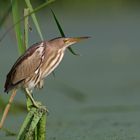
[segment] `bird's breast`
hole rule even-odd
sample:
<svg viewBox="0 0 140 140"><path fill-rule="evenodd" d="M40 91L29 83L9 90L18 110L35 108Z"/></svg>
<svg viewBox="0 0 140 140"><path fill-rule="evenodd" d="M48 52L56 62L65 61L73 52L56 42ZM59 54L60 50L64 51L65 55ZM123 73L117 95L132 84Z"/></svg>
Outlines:
<svg viewBox="0 0 140 140"><path fill-rule="evenodd" d="M58 66L62 59L64 55L64 52L56 52L58 53L54 53L50 54L50 56L48 58L44 59L43 65L41 67L42 78L46 77L47 76Z"/></svg>

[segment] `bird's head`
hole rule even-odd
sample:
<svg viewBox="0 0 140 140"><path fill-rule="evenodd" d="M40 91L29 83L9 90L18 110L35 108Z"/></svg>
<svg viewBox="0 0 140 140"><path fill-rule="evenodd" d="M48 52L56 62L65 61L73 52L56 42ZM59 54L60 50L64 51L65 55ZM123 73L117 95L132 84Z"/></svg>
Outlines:
<svg viewBox="0 0 140 140"><path fill-rule="evenodd" d="M59 37L61 38L56 38L52 40L49 41L49 44L53 47L54 47L58 49L64 49L64 50L70 46L82 40L90 38L88 37L68 37L70 38L64 37Z"/></svg>

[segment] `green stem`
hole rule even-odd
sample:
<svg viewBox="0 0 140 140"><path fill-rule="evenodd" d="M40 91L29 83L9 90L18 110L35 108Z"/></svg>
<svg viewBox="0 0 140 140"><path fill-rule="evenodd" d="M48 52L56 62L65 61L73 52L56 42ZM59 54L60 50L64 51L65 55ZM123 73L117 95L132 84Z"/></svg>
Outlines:
<svg viewBox="0 0 140 140"><path fill-rule="evenodd" d="M43 42L43 39L44 41L43 36L41 32L41 29L40 29L38 21L36 17L35 13L31 14L31 16L32 18L36 28L40 37ZM30 12L34 11L34 10L31 4L30 0L25 0L26 3L30 11ZM28 14L29 14L29 13L28 12Z"/></svg>
<svg viewBox="0 0 140 140"><path fill-rule="evenodd" d="M17 38L18 50L21 55L25 50L25 48L23 46L22 35L20 22L18 22L20 19L19 10L18 6L19 8L19 1L17 0L11 0L12 5L12 9L13 19L14 24L17 23L15 26L16 40Z"/></svg>
<svg viewBox="0 0 140 140"><path fill-rule="evenodd" d="M25 134L26 136L27 130L28 130L32 120L34 116L34 114L36 111L36 109L35 108L31 108L31 109L25 119L23 123L17 138L17 140L24 140L25 138Z"/></svg>
<svg viewBox="0 0 140 140"><path fill-rule="evenodd" d="M25 48L28 48L28 26L29 28L28 24L29 25L28 21L28 17L26 17L24 21L24 44ZM30 9L26 8L24 10L24 16L28 15L30 11L28 10Z"/></svg>
<svg viewBox="0 0 140 140"><path fill-rule="evenodd" d="M45 114L44 113L40 120L37 127L38 134L37 137L38 139L36 140L46 140L46 129L47 115Z"/></svg>

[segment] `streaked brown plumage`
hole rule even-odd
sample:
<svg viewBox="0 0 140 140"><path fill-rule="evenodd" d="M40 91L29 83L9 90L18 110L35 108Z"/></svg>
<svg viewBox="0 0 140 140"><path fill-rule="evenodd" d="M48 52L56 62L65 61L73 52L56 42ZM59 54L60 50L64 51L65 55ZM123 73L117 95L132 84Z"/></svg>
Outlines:
<svg viewBox="0 0 140 140"><path fill-rule="evenodd" d="M44 41L33 45L20 57L19 58L13 66L9 73L8 73L5 85L5 92L7 92L7 93L14 88L22 87L29 90L29 91L33 89L35 87L42 87L43 79L47 76L58 66L62 59L66 48L73 44L74 44L81 40L89 38L87 37L77 37L75 38L56 38L49 41Z"/></svg>

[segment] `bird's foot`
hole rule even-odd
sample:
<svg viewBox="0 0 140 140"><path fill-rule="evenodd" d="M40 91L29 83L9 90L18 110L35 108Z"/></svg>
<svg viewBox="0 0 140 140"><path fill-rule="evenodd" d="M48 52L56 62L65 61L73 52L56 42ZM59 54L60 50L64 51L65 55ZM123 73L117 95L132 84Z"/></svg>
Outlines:
<svg viewBox="0 0 140 140"><path fill-rule="evenodd" d="M33 103L32 101L32 103L35 108L40 108L42 106L41 102L34 101Z"/></svg>
<svg viewBox="0 0 140 140"><path fill-rule="evenodd" d="M39 109L43 112L46 113L48 114L46 115L49 115L49 111L46 106L41 105Z"/></svg>
<svg viewBox="0 0 140 140"><path fill-rule="evenodd" d="M40 103L42 102L34 102L33 105L34 107L44 112L45 113L46 111L48 116L49 115L49 111L46 106L44 106Z"/></svg>

